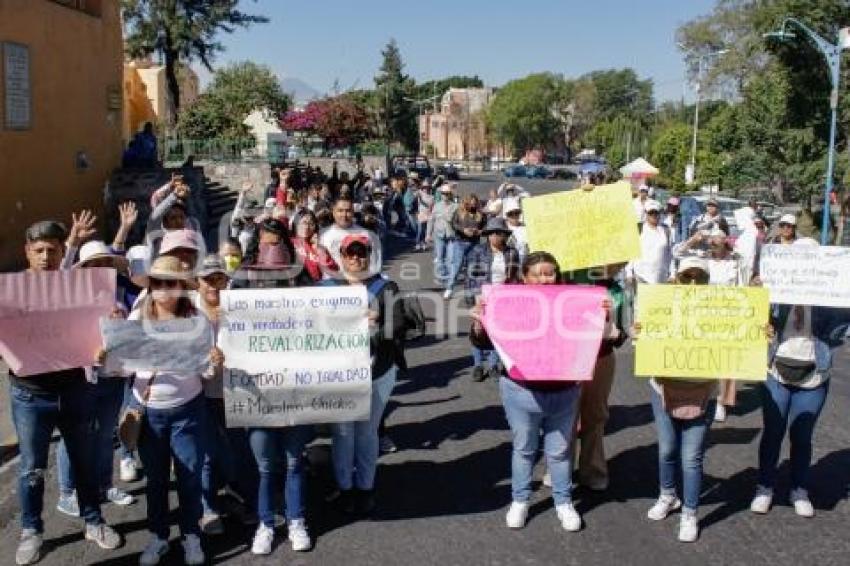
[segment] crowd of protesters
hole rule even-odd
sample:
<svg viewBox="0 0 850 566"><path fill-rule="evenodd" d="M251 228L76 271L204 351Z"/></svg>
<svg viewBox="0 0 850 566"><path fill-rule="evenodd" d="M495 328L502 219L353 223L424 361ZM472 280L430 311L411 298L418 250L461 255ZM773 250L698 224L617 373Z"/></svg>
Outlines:
<svg viewBox="0 0 850 566"><path fill-rule="evenodd" d="M683 227L675 196L662 205L645 185L636 189L634 204L642 254L639 260L563 274L556 259L544 250L530 250L521 205L530 193L517 185L503 184L484 203L474 194L460 194L458 184L400 171L325 175L314 168L277 169L263 192L246 181L217 250L207 251L192 208L191 189L179 175L154 192L144 241L127 249L127 239L139 217L133 202L120 204L118 232L111 243L94 239L96 219L88 210L72 216L70 230L58 221L38 221L23 234L30 272L113 266L118 276L113 318L164 321L184 318L207 321L214 333L220 317L220 295L223 290L320 286L364 286L370 302L371 341L372 377L371 409L367 421L331 424L333 474L337 487L326 499L347 514L367 517L376 507L375 481L379 452L395 448L381 425L398 373L406 368L403 344L405 318L397 284L384 274L385 246L389 239L408 242L414 252L433 250L434 276L445 301L462 299L471 312L472 380L497 380L512 438L511 501L506 518L508 528L523 528L528 517L533 468L541 443L558 521L567 532L581 530L582 520L572 503L573 479L592 490L604 492L610 484L603 438L616 363L614 352L630 338L640 340L641 324L630 311L634 294L646 284L758 285L758 250L766 238L766 220L750 208L751 225L731 246L728 224L710 199L705 214ZM121 482L136 481L144 469L149 540L138 560L141 565L155 565L169 552L169 481L173 469L179 501L178 519L185 564L204 564L203 537L223 534L225 512L256 528L250 551L260 556L272 553L278 495L284 499L287 539L295 552L314 546L307 523L305 449L317 435L314 427L228 428L225 420L223 374L227 359L214 345L206 372L143 371L118 376L102 370L107 352L97 352L90 367L26 377L10 376L12 414L20 445L19 490L22 532L16 555L17 564L35 564L42 555L44 484L52 431L60 429L58 511L84 520L86 538L106 550L120 547L122 537L102 519L101 504L130 505L135 499L113 483L114 433L120 417L130 408L140 408L141 431L137 445L120 445L117 472ZM807 493L814 429L828 392L833 350L841 344L850 316L842 309L772 305L770 323L770 365L763 391L764 429L759 450L759 476L751 511L765 514L771 506L781 446L787 432L791 442L791 499L798 516L815 515ZM591 382L518 380L509 376L483 326L483 285L596 285L607 293L599 308L606 322ZM734 374L711 381L652 379L649 385L658 437L659 496L647 516L657 521L682 508L678 539L686 543L698 539L698 508L706 440L713 420L722 420L735 401ZM795 237L795 216L779 220L775 243L812 246L816 242ZM577 190L594 191L592 182Z"/></svg>

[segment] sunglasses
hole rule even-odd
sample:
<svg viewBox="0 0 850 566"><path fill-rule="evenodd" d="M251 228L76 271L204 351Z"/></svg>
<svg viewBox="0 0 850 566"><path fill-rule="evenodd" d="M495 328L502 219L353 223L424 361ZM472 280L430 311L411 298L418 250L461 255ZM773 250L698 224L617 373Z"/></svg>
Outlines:
<svg viewBox="0 0 850 566"><path fill-rule="evenodd" d="M659 215L660 213L661 212L656 210L652 210L647 212L647 215Z"/></svg>
<svg viewBox="0 0 850 566"><path fill-rule="evenodd" d="M685 272L678 276L679 282L683 284L689 284L693 283L700 284L707 284L709 281L709 275L703 272L693 273L689 272Z"/></svg>
<svg viewBox="0 0 850 566"><path fill-rule="evenodd" d="M163 288L178 288L181 286L181 282L178 280L168 280L150 279L150 286L152 289Z"/></svg>
<svg viewBox="0 0 850 566"><path fill-rule="evenodd" d="M780 223L777 225L781 228L788 228L793 227L793 225L789 223Z"/></svg>

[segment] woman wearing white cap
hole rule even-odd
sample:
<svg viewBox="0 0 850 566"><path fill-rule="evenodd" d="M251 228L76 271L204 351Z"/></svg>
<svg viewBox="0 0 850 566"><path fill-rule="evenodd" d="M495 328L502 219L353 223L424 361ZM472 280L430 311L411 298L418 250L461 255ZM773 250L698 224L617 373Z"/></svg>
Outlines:
<svg viewBox="0 0 850 566"><path fill-rule="evenodd" d="M717 227L706 234L700 231L674 249L674 256L679 259L694 255L707 259L709 275L709 284L724 286L748 286L751 278L747 263L737 252L733 252L726 234ZM727 412L727 407L734 407L736 400L736 385L732 375L729 379L721 380L717 407L715 413L715 421L722 422L726 420Z"/></svg>
<svg viewBox="0 0 850 566"><path fill-rule="evenodd" d="M796 230L796 217L792 214L785 214L779 219L778 226L778 231L775 237L769 243L788 245L792 244L797 239Z"/></svg>
<svg viewBox="0 0 850 566"><path fill-rule="evenodd" d="M95 400L93 414L96 432L93 439L97 479L97 484L102 499L118 505L130 505L136 499L122 490L113 486L113 436L125 395L126 383L124 375L107 375L98 367L86 369L91 378L87 385L91 391L91 396ZM74 265L73 269L98 268L114 268L120 278L117 287L116 303L112 313L113 318L126 318L128 309L123 300L128 260L113 252L103 241L91 241L80 247L80 261ZM57 451L57 478L59 489L59 498L57 504L57 510L69 516L78 517L80 512L75 490L76 480L73 474L65 443L61 439Z"/></svg>
<svg viewBox="0 0 850 566"><path fill-rule="evenodd" d="M697 512L701 490L706 438L712 422L715 405L716 383L711 380L692 380L651 378L650 382L652 407L658 436L658 455L660 496L648 513L648 518L657 521L663 520L673 511L682 508L678 537L680 542L695 542L698 537L698 525ZM709 269L707 260L693 256L682 259L677 270L676 283L682 285L706 285L709 281ZM677 495L676 478L680 467L682 478L682 500ZM639 339L641 328L640 321L636 321L633 328L635 339Z"/></svg>

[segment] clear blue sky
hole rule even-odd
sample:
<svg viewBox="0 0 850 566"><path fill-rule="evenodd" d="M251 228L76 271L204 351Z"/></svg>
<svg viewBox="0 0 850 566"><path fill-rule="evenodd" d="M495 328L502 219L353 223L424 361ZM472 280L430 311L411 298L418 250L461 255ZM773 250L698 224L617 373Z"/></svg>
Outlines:
<svg viewBox="0 0 850 566"><path fill-rule="evenodd" d="M711 11L716 0L425 0L257 0L241 0L241 9L268 17L270 22L223 37L227 52L218 58L217 64L246 59L269 65L280 77L295 77L326 93L337 79L342 89L371 86L381 60L380 51L391 36L398 41L408 74L421 81L457 74L479 75L487 85L498 86L533 72L550 71L573 77L597 69L634 67L640 76L655 79L657 100L680 99L685 89L683 60L675 45L675 31L680 24ZM204 71L202 81L209 80ZM693 95L688 85L687 96Z"/></svg>

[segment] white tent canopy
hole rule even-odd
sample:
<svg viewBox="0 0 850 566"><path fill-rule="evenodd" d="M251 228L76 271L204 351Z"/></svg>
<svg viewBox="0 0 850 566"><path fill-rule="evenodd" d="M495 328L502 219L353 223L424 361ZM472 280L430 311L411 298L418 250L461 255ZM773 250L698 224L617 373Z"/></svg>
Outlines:
<svg viewBox="0 0 850 566"><path fill-rule="evenodd" d="M659 170L642 157L640 157L621 168L620 171L624 178L639 178L655 176L659 174Z"/></svg>

